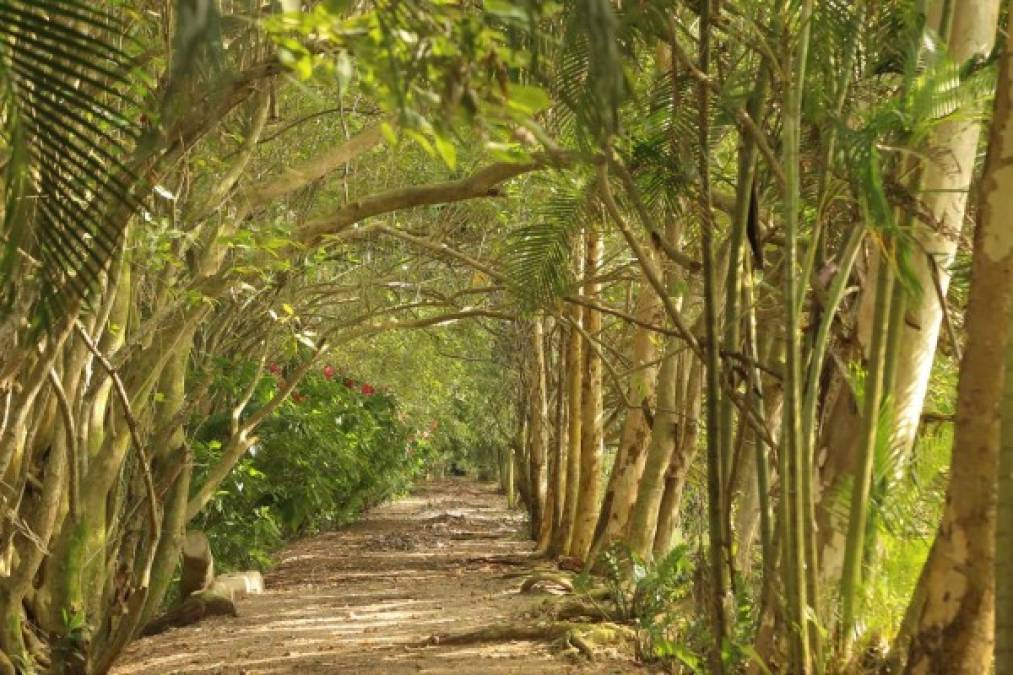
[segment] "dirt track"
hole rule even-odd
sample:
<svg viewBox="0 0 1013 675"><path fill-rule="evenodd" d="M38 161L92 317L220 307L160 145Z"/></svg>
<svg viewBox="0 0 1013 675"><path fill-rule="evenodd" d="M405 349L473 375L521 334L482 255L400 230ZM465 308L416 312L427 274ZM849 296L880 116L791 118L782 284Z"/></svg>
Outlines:
<svg viewBox="0 0 1013 675"><path fill-rule="evenodd" d="M645 672L627 659L607 654L591 663L547 643L519 641L424 647L410 646L431 636L518 621L545 597L517 593L524 572L537 564L525 561L533 546L523 535L521 513L509 511L491 484L449 480L421 485L412 496L376 509L348 528L295 542L277 556L279 563L266 577L266 594L241 601L238 618L209 619L199 625L136 641L113 672L122 675L141 673L526 673L614 673Z"/></svg>

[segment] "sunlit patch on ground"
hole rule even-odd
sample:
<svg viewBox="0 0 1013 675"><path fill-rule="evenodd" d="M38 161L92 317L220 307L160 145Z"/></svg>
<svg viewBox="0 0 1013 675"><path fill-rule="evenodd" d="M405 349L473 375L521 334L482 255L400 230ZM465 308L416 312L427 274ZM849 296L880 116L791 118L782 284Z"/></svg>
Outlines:
<svg viewBox="0 0 1013 675"><path fill-rule="evenodd" d="M529 610L538 599L517 593L519 567L496 563L496 556L529 556L532 547L523 534L523 518L508 509L492 485L450 480L421 486L414 496L377 508L351 527L293 543L278 555L279 564L266 577L266 594L245 599L239 606L239 618L218 618L135 642L113 672L122 675L146 673L226 674L293 673L451 673L458 675L485 673L618 673L638 670L633 663L610 661L591 664L560 654L552 645L521 641L423 647L412 646L431 635L503 623Z"/></svg>

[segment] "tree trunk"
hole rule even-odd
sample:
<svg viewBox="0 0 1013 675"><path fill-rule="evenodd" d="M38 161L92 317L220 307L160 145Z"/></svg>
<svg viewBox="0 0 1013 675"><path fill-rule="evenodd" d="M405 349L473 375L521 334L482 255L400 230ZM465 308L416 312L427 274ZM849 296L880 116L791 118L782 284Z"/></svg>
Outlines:
<svg viewBox="0 0 1013 675"><path fill-rule="evenodd" d="M185 597L209 587L214 579L214 565L209 542L207 537L203 532L196 530L187 533L181 546L182 560L180 587L181 596Z"/></svg>
<svg viewBox="0 0 1013 675"><path fill-rule="evenodd" d="M919 193L925 209L933 215L934 227L919 226L914 229L916 241L911 266L921 288L918 300L909 302L897 356L898 367L890 396L894 403L895 432L892 443L907 453L912 446L921 416L933 363L943 312L937 296L935 274L944 298L950 282L949 267L953 260L963 225L966 202L975 163L981 124L971 116L955 115L953 119L941 122L929 141L931 160L924 163ZM860 445L852 430L860 424L858 410L848 387L840 387L817 450L828 459L822 471L822 498L817 510L818 542L821 576L825 579L837 579L843 565L846 523L834 514L842 512L837 504L856 472ZM983 0L979 2L955 4L948 43L950 56L960 65L977 56L985 57L991 50L995 40L999 0ZM871 318L876 286L868 282L861 295L859 317ZM947 0L933 0L927 24L934 29L940 27L940 18ZM871 332L871 321L859 320L859 339L865 351Z"/></svg>
<svg viewBox="0 0 1013 675"><path fill-rule="evenodd" d="M581 420L580 482L573 535L571 541L569 554L584 560L589 553L599 513L600 485L603 456L603 418L602 361L590 345L584 351L584 371L581 394ZM604 251L603 240L600 233L589 227L585 236L586 256L584 294L590 302L598 302L602 284L591 280L597 275ZM602 326L601 312L585 308L584 330L593 338L599 337Z"/></svg>
<svg viewBox="0 0 1013 675"><path fill-rule="evenodd" d="M547 482L546 477L546 461L548 445L548 414L546 396L546 366L544 346L544 327L542 318L537 318L533 321L531 338L532 352L530 395L529 463L531 495L531 527L532 539L541 540L543 521L551 522L551 514L546 513Z"/></svg>
<svg viewBox="0 0 1013 675"><path fill-rule="evenodd" d="M995 670L997 675L1013 675L1013 375L1013 340L1009 340L1013 332L1013 303L1008 300L1006 329L1007 333L1004 386L1001 410L1001 443L999 463L997 523L995 562L996 596L996 623Z"/></svg>
<svg viewBox="0 0 1013 675"><path fill-rule="evenodd" d="M659 510L665 491L665 476L675 449L680 423L680 414L676 407L678 383L679 357L673 349L663 359L658 378L657 405L643 472L639 484L635 502L626 531L626 541L632 551L647 561L652 557L654 540L657 530ZM674 341L670 341L669 348L674 348Z"/></svg>
<svg viewBox="0 0 1013 675"><path fill-rule="evenodd" d="M566 479L564 509L560 528L555 537L556 541L553 548L561 552L569 552L575 524L578 505L580 481L582 425L582 406L581 402L583 377L582 338L578 330L571 325L567 335L567 348L565 358L565 401L567 408L566 416L568 428L566 434L567 446ZM581 321L581 308L574 303L567 308L569 319L579 326Z"/></svg>
<svg viewBox="0 0 1013 675"><path fill-rule="evenodd" d="M680 430L679 439L666 472L665 487L658 513L657 528L653 544L654 557L658 558L665 555L669 552L674 534L679 521L679 510L683 491L690 468L698 450L698 443L700 427L699 420L702 407L702 363L693 356L688 365L688 381L685 394L679 412L684 418Z"/></svg>
<svg viewBox="0 0 1013 675"><path fill-rule="evenodd" d="M914 596L923 602L913 611L916 619L905 671L911 673L979 674L989 672L993 640L996 477L998 471L1000 407L1003 384L1003 360L1007 339L1007 322L995 320L1009 309L1013 274L1013 230L1006 219L1013 208L1013 55L1008 50L1002 57L988 155L981 186L977 228L975 232L971 287L965 321L967 344L958 382L957 415L949 482L943 517ZM972 18L981 22L996 20L990 3L960 4L955 22Z"/></svg>
<svg viewBox="0 0 1013 675"><path fill-rule="evenodd" d="M590 558L594 559L624 532L635 500L647 457L646 451L652 435L643 408L653 409L657 378L657 366L651 365L656 359L655 336L652 330L639 326L634 331L631 367L634 371L629 388L629 398L633 408L627 410L619 446L605 495ZM645 279L641 279L636 306L636 318L645 324L658 325L664 317L659 296ZM656 264L652 255L649 264Z"/></svg>

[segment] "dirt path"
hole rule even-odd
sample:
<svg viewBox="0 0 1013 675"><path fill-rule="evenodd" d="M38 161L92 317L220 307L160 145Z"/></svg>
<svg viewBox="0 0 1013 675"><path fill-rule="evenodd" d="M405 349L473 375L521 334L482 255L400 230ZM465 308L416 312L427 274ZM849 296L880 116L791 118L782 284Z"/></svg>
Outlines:
<svg viewBox="0 0 1013 675"><path fill-rule="evenodd" d="M435 634L474 629L520 619L545 597L518 593L522 573L536 562L517 564L517 558L530 556L531 544L521 533L523 523L519 512L507 511L504 500L490 484L448 480L421 485L412 496L375 509L351 527L293 543L278 555L279 564L266 576L266 594L241 601L238 618L216 619L135 642L113 672L122 675L138 673L456 673L615 673L644 672L627 659L611 654L590 663L546 643L517 641L417 648L408 646Z"/></svg>

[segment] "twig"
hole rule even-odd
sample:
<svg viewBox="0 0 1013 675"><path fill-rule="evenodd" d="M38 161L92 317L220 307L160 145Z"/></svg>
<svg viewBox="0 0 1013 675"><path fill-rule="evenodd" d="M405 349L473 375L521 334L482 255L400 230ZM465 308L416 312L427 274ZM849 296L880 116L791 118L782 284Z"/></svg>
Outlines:
<svg viewBox="0 0 1013 675"><path fill-rule="evenodd" d="M926 257L933 281L933 286L935 290L941 309L948 336L952 344L953 349L956 362L960 363L962 359L961 349L948 305L946 295L943 290L942 286L937 262L929 252L925 252Z"/></svg>

